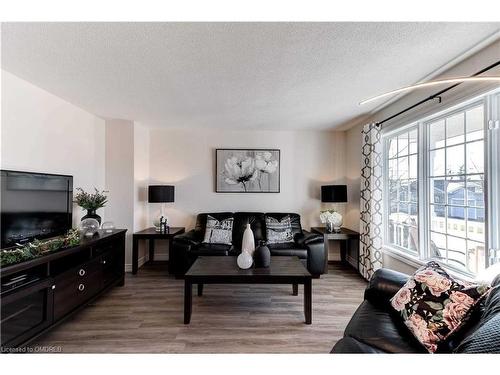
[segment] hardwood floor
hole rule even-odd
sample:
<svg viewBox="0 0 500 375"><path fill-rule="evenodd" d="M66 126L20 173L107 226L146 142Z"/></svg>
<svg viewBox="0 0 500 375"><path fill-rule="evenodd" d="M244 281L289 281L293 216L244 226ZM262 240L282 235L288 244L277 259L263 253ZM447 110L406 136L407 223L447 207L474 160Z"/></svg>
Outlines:
<svg viewBox="0 0 500 375"><path fill-rule="evenodd" d="M303 288L299 286L299 296L292 296L292 285L205 285L203 297L198 297L193 290L193 313L190 325L183 325L183 280L177 280L166 275L166 265L145 266L134 276L128 273L124 287L117 287L80 312L40 338L29 346L39 345L60 347L63 353L328 353L337 340L341 338L346 325L356 308L361 303L366 282L352 269L339 264L329 266L329 273L313 281L313 325L304 325L303 306Z"/></svg>

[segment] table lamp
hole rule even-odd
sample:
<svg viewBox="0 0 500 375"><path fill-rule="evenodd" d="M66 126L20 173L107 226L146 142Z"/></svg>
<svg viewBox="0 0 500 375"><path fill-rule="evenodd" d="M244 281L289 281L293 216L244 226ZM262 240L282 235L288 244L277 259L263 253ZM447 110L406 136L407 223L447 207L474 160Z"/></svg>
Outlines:
<svg viewBox="0 0 500 375"><path fill-rule="evenodd" d="M170 185L150 185L148 188L148 203L161 203L161 208L160 215L155 218L153 222L156 231L168 231L169 223L168 218L165 214L165 203L169 203L174 202L174 196L175 190L174 186Z"/></svg>
<svg viewBox="0 0 500 375"><path fill-rule="evenodd" d="M347 203L347 185L325 185L321 187L321 201L325 203ZM331 232L332 231L339 232L343 222L343 219L341 214L335 210L329 210L327 211L323 211L320 216L322 222L327 223L327 230Z"/></svg>

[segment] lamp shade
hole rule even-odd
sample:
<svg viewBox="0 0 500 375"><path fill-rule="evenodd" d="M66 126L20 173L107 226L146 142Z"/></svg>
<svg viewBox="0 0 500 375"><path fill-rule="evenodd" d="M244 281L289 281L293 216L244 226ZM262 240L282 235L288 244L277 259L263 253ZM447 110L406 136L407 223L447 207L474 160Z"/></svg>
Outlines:
<svg viewBox="0 0 500 375"><path fill-rule="evenodd" d="M347 202L347 185L326 185L321 187L321 201L324 202L338 203Z"/></svg>
<svg viewBox="0 0 500 375"><path fill-rule="evenodd" d="M175 188L171 185L150 185L148 189L148 203L159 203L174 202L174 192Z"/></svg>

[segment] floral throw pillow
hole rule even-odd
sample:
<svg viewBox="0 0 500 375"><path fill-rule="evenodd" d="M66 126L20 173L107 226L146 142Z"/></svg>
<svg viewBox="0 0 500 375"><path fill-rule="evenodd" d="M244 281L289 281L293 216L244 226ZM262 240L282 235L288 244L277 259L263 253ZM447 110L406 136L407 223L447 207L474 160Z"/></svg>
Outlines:
<svg viewBox="0 0 500 375"><path fill-rule="evenodd" d="M430 262L420 268L416 272L394 296L391 300L392 307L401 314L405 324L413 334L426 348L429 352L435 353L439 345L466 323L473 308L489 292L489 286L471 283L455 279L447 273L435 262Z"/></svg>

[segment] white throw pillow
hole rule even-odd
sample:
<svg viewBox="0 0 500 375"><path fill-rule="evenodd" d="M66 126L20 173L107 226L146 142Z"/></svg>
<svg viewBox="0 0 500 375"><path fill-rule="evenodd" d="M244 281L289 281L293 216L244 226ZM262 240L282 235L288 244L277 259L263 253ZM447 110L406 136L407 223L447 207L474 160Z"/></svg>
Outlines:
<svg viewBox="0 0 500 375"><path fill-rule="evenodd" d="M223 244L232 245L232 233L234 218L229 218L219 221L212 216L208 215L204 239L203 241L204 243L219 244Z"/></svg>

